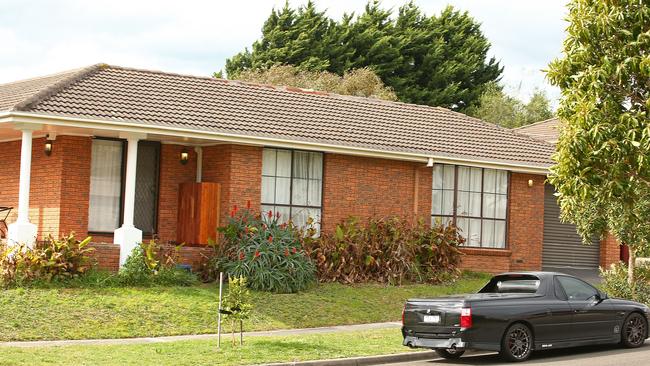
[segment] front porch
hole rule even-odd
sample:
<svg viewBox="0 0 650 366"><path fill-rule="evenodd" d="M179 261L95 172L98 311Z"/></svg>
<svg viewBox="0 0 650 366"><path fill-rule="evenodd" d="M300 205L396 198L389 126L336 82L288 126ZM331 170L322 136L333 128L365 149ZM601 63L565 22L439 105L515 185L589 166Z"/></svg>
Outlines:
<svg viewBox="0 0 650 366"><path fill-rule="evenodd" d="M97 130L41 124L1 123L0 128L0 154L3 158L3 173L0 177L0 206L14 207L6 220L9 227L7 238L1 238L9 244L22 243L31 245L37 240L45 240L48 235L61 236L74 232L78 238L92 235L100 267L115 269L124 262L134 246L141 241L154 238L171 245L185 243L181 255L186 263L196 266L205 250L205 234L201 241L189 241L179 237L179 187L186 183L216 184L219 190L216 203L203 203L206 211L214 211L208 225L212 230L212 238L218 223L227 217L228 207L248 201L259 207L260 193L258 180L261 175L261 147L234 145L218 141L149 134L131 131ZM181 215L181 226L183 221L197 221L187 215Z"/></svg>

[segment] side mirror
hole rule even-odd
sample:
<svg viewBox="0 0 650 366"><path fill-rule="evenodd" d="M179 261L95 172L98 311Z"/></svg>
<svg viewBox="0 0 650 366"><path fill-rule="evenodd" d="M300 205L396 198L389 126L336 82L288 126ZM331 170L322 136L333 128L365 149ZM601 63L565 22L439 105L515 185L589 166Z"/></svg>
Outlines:
<svg viewBox="0 0 650 366"><path fill-rule="evenodd" d="M594 305L597 304L601 303L603 300L607 299L607 295L605 293L597 292L593 297L594 301Z"/></svg>

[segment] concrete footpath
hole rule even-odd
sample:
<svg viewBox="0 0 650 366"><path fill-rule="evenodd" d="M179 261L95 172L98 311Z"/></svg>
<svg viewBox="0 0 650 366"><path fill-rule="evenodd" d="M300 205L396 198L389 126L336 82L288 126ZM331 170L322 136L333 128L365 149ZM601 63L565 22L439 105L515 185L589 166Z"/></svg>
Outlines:
<svg viewBox="0 0 650 366"><path fill-rule="evenodd" d="M0 347L37 347L60 346L83 345L127 345L132 344L165 343L178 341L216 339L218 334L201 334L197 335L187 335L137 338L105 339L60 340L44 341L28 341L0 342ZM243 333L245 337L273 336L284 336L346 332L394 328L398 329L402 326L400 322L387 322L385 323L375 323L312 328L247 332ZM222 336L229 337L229 333L223 333Z"/></svg>

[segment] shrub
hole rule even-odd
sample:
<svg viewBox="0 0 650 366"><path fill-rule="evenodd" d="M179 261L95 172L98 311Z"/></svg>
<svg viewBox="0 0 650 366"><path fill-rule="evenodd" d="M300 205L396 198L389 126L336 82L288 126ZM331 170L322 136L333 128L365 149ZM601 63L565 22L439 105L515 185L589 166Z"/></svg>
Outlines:
<svg viewBox="0 0 650 366"><path fill-rule="evenodd" d="M303 290L315 281L315 268L304 251L302 245L302 233L290 223L286 224L280 222L280 216L270 212L263 215L253 215L248 209L239 211L235 207L227 225L218 229L223 235L220 250L224 256L216 263L231 277L246 277L252 289L282 293L291 293Z"/></svg>
<svg viewBox="0 0 650 366"><path fill-rule="evenodd" d="M170 285L185 286L189 286L197 282L197 277L193 274L183 269L176 268L176 264L178 257L178 246L172 250L168 250L161 246L158 242L152 240L147 243L141 243L139 246L135 247L123 266L118 273L116 284L130 286Z"/></svg>
<svg viewBox="0 0 650 366"><path fill-rule="evenodd" d="M81 276L92 267L92 262L88 255L95 249L87 247L92 238L88 237L82 241L75 240L73 233L57 240L50 235L46 241L37 243L31 248L23 244L12 246L3 246L2 251L2 258L0 258L0 280L3 286L20 285L38 281L48 282L57 281L62 281Z"/></svg>
<svg viewBox="0 0 650 366"><path fill-rule="evenodd" d="M228 292L224 298L221 311L225 315L225 319L231 321L232 345L235 346L235 332L238 321L240 324L240 332L243 332L242 326L242 322L250 317L253 307L250 292L247 287L247 280L244 276L237 278L228 278Z"/></svg>
<svg viewBox="0 0 650 366"><path fill-rule="evenodd" d="M646 266L639 266L635 268L635 283L631 285L627 283L628 268L625 264L621 263L611 265L609 269L600 268L600 273L603 280L601 287L609 296L626 299L643 303L650 305L650 267Z"/></svg>
<svg viewBox="0 0 650 366"><path fill-rule="evenodd" d="M338 225L333 233L323 233L320 239L307 240L306 249L318 268L318 280L328 282L357 283L373 281L391 284L401 284L407 282L422 282L437 283L456 277L459 273L458 266L460 261L461 253L458 248L465 241L454 226L439 226L429 227L420 222L413 224L397 217L388 219L370 219L363 226L357 218L351 217Z"/></svg>

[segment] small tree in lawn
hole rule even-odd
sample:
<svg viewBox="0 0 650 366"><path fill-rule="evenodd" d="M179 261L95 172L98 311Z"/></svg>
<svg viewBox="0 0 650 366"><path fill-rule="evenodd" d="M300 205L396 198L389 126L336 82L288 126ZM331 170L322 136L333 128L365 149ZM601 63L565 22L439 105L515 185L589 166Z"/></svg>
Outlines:
<svg viewBox="0 0 650 366"><path fill-rule="evenodd" d="M555 60L549 66L548 77L553 84L561 88L562 95L557 115L565 122L557 147L556 162L549 180L557 188L563 218L576 224L580 233L587 242L593 234L612 233L621 243L629 246L628 283L633 284L635 253L648 250L650 239L650 122L648 114L650 103L650 8L648 1L628 0L610 1L588 0L572 0L569 4L567 37L564 43L563 58Z"/></svg>
<svg viewBox="0 0 650 366"><path fill-rule="evenodd" d="M227 320L230 320L232 336L232 341L233 347L236 343L235 338L235 333L238 322L240 325L240 334L243 332L242 327L243 320L248 319L252 310L252 308L250 292L247 287L247 281L245 277L237 277L233 278L229 278L228 292L224 298L223 311Z"/></svg>

